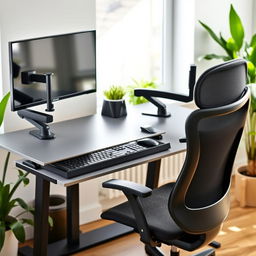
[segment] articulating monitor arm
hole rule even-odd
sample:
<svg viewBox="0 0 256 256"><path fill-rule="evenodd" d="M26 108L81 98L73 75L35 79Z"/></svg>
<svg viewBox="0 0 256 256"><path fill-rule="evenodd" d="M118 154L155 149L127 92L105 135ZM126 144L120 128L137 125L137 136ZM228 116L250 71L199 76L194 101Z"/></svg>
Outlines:
<svg viewBox="0 0 256 256"><path fill-rule="evenodd" d="M39 129L37 130L33 130L29 132L32 135L42 140L46 140L53 139L55 138L55 134L51 132L49 126L45 123L50 123L53 121L53 117L50 115L46 114L31 110L20 110L19 109L18 114L21 118L26 120L31 123L36 127Z"/></svg>
<svg viewBox="0 0 256 256"><path fill-rule="evenodd" d="M148 115L162 117L169 117L170 113L167 112L166 105L162 102L155 98L162 98L171 99L184 102L188 102L192 100L193 100L193 92L195 84L196 74L196 68L195 64L190 66L189 77L189 95L185 95L172 93L164 91L155 90L149 89L135 89L134 91L134 95L137 96L142 96L152 103L153 104L158 108L158 110L157 114L149 114L143 113L144 115Z"/></svg>
<svg viewBox="0 0 256 256"><path fill-rule="evenodd" d="M25 71L21 72L21 80L22 84L30 84L34 82L37 82L46 84L46 94L47 106L46 111L50 112L53 111L54 111L54 106L52 102L51 87L51 78L53 74L54 73L50 73L40 74L36 73L36 71L32 70L30 71Z"/></svg>

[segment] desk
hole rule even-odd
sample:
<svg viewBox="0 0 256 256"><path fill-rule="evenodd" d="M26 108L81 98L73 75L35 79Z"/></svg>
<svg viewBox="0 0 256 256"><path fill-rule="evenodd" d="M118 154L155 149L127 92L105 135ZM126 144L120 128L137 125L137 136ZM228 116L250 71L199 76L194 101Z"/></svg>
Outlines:
<svg viewBox="0 0 256 256"><path fill-rule="evenodd" d="M184 129L185 125L185 121L191 110L173 104L167 106L172 115L170 118L160 118L140 115L146 107L148 111L156 111L155 107L149 104L145 104L134 107L128 108L128 113L127 117L116 119L101 116L100 114L96 115L62 122L51 125L51 129L56 135L56 139L47 141L41 141L28 134L29 129L0 135L0 145L9 151L14 152L43 166L47 164L83 154L107 147L120 144L148 136L140 131L139 127L148 124L158 129L166 132L163 137L163 141L171 141L171 148L166 151L124 163L70 179L66 179L43 169L33 169L23 164L21 160L16 163L17 167L36 175L35 214L34 250L28 247L24 247L19 251L21 255L32 255L36 256L55 255L69 255L100 243L133 231L125 225L115 224L83 234L79 234L79 183L94 178L144 163L148 163L146 185L152 188L157 186L161 162L161 158L166 157L181 152L185 150L186 144L179 142L179 138L184 137L185 133ZM47 246L48 236L48 223L49 191L51 182L66 187L67 197L67 239L56 242Z"/></svg>

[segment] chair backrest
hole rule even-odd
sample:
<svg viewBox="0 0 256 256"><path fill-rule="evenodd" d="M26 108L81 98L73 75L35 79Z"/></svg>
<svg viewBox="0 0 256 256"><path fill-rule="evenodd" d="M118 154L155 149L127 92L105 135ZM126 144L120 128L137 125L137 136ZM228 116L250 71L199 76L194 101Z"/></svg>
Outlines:
<svg viewBox="0 0 256 256"><path fill-rule="evenodd" d="M229 193L233 163L240 140L244 126L249 103L249 91L246 86L247 70L247 66L245 60L237 59L219 65L211 68L201 75L196 84L194 94L195 102L199 109L195 110L187 119L186 124L187 150L186 159L169 200L169 210L171 215L179 226L186 232L193 234L200 234L208 232L220 226L226 217L230 208Z"/></svg>

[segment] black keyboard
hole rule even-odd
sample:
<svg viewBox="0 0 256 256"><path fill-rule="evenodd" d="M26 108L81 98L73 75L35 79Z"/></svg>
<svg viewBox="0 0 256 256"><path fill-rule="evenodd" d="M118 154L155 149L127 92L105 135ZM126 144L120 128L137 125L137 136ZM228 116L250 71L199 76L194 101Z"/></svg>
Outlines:
<svg viewBox="0 0 256 256"><path fill-rule="evenodd" d="M163 151L170 149L170 143L165 143L159 142L159 144L155 146L148 147L139 145L136 140L131 142L101 150L86 154L80 156L57 162L44 166L43 168L50 171L62 176L66 178L70 178L74 177L95 171L115 165L120 164L124 162L129 161L145 156L157 153Z"/></svg>

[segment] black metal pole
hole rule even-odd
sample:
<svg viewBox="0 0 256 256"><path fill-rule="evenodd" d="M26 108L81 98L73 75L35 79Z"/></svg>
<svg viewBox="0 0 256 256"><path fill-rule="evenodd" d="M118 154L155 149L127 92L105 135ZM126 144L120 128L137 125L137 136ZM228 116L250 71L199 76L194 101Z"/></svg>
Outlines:
<svg viewBox="0 0 256 256"><path fill-rule="evenodd" d="M68 245L71 246L79 244L79 217L79 184L76 184L69 187L67 187L67 237Z"/></svg>
<svg viewBox="0 0 256 256"><path fill-rule="evenodd" d="M50 182L46 180L44 180L41 176L37 175L36 178L36 184L35 205L34 227L34 244L33 255L36 256L47 256L48 236L48 232L49 224L48 226L49 204L49 196Z"/></svg>
<svg viewBox="0 0 256 256"><path fill-rule="evenodd" d="M146 182L146 186L152 189L158 187L159 176L160 172L161 163L161 159L151 162L148 163L147 173Z"/></svg>
<svg viewBox="0 0 256 256"><path fill-rule="evenodd" d="M46 81L46 85L47 101L47 106L46 111L54 111L54 106L52 102L52 98L51 85L51 78L53 74L51 73L46 73L45 75Z"/></svg>

